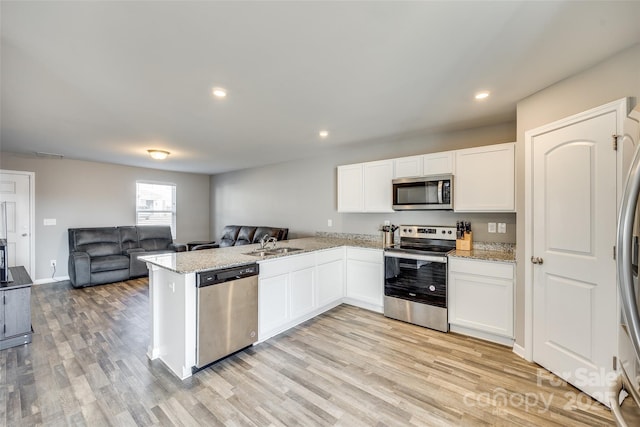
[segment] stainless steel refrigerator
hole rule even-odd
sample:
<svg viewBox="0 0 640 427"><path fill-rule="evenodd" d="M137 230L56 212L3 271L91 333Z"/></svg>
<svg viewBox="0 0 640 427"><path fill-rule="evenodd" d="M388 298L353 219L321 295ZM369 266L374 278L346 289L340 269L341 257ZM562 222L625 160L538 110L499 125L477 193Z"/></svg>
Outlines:
<svg viewBox="0 0 640 427"><path fill-rule="evenodd" d="M610 404L616 423L620 426L640 426L640 289L638 276L640 229L640 210L638 205L640 192L640 147L638 143L640 136L640 105L629 116L631 120L625 131L625 137L635 144L635 153L629 169L619 208L617 246L617 263L620 308L620 326L618 332L617 391Z"/></svg>

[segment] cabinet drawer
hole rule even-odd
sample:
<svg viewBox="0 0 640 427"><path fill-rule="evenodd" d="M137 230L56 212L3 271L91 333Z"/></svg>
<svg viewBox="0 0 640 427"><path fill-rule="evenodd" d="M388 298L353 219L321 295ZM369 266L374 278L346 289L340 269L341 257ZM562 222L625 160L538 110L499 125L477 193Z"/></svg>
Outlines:
<svg viewBox="0 0 640 427"><path fill-rule="evenodd" d="M352 260L356 260L375 263L382 263L383 257L382 249L349 248L347 250L347 259Z"/></svg>
<svg viewBox="0 0 640 427"><path fill-rule="evenodd" d="M324 250L316 252L316 264L323 264L339 260L342 261L344 260L344 247L337 248Z"/></svg>
<svg viewBox="0 0 640 427"><path fill-rule="evenodd" d="M311 267L315 265L315 257L313 253L306 253L308 254L291 255L284 257L271 260L259 261L260 268L260 277L271 277L293 271Z"/></svg>
<svg viewBox="0 0 640 427"><path fill-rule="evenodd" d="M513 264L490 261L474 260L462 259L454 257L450 257L448 261L449 263L449 271L456 272L465 273L513 280Z"/></svg>

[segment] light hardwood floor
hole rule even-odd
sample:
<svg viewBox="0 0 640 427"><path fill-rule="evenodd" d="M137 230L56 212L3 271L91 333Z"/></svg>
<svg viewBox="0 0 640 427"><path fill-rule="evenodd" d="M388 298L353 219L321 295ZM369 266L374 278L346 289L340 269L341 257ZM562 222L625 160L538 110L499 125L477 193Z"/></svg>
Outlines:
<svg viewBox="0 0 640 427"><path fill-rule="evenodd" d="M591 426L614 425L609 411L567 384L557 385L548 374L541 375L539 367L516 356L507 348L451 333L446 334L388 319L377 313L343 305L274 338L232 356L181 382L159 362L146 359L148 340L148 291L146 278L119 283L76 290L64 283L34 286L32 302L34 335L32 344L0 351L0 424L9 426L30 425L155 425L300 426L331 425L354 426L441 426L460 425Z"/></svg>

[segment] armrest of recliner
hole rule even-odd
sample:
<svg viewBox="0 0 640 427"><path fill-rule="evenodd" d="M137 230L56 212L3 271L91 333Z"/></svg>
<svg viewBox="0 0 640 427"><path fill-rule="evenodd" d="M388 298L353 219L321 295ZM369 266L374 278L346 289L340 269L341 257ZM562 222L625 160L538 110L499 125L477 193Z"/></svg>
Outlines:
<svg viewBox="0 0 640 427"><path fill-rule="evenodd" d="M217 248L221 247L216 243L210 243L208 244L203 244L194 246L190 249L193 251L198 250L210 249Z"/></svg>
<svg viewBox="0 0 640 427"><path fill-rule="evenodd" d="M175 243L171 243L168 248L176 252L184 252L187 250L187 246L185 244Z"/></svg>
<svg viewBox="0 0 640 427"><path fill-rule="evenodd" d="M91 260L89 254L85 252L72 252L69 254L68 265L68 272L72 286L77 288L86 286L90 284L90 277L91 271L90 264Z"/></svg>
<svg viewBox="0 0 640 427"><path fill-rule="evenodd" d="M130 257L134 254L140 254L146 252L145 249L141 248L128 248L130 249L123 250L122 253L124 255L130 256Z"/></svg>

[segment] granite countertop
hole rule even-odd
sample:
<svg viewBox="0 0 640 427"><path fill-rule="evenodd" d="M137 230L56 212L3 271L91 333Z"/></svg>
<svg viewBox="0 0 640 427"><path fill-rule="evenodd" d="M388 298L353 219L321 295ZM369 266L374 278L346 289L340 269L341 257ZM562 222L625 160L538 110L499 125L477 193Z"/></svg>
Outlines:
<svg viewBox="0 0 640 427"><path fill-rule="evenodd" d="M382 249L382 242L378 240L370 240L333 237L310 237L276 242L278 248L287 247L302 249L299 251L282 254L267 255L263 257L246 254L259 248L259 244L255 244L203 250L155 255L139 257L144 261L167 269L182 274L212 270L248 264L288 256L292 256L309 252L345 246L374 249Z"/></svg>
<svg viewBox="0 0 640 427"><path fill-rule="evenodd" d="M511 250L489 249L475 249L475 248L469 251L455 250L448 255L451 257L482 260L487 261L491 261L515 263L515 251Z"/></svg>

